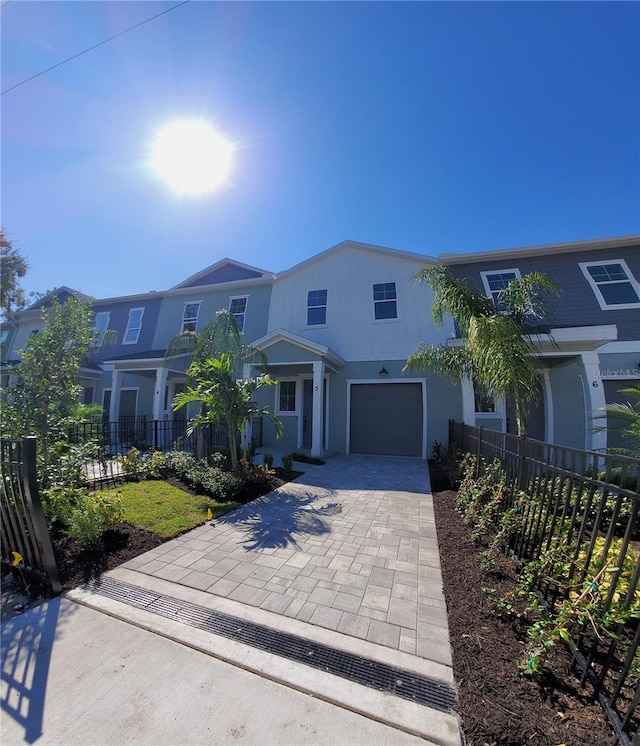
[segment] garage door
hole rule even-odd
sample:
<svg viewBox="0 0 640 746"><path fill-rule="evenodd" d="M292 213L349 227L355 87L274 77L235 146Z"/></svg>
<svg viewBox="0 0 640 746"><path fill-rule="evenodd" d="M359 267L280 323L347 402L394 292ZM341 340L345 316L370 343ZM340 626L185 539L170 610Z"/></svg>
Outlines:
<svg viewBox="0 0 640 746"><path fill-rule="evenodd" d="M420 383L383 383L379 384L351 384L350 453L416 456L422 456L422 425L423 419L422 387Z"/></svg>

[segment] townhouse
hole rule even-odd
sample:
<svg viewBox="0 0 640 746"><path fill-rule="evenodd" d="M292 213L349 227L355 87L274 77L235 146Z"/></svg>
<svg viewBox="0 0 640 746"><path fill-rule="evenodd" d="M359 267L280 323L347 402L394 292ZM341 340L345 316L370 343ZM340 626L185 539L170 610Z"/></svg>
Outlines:
<svg viewBox="0 0 640 746"><path fill-rule="evenodd" d="M541 393L531 420L531 436L581 448L601 448L617 443L617 435L593 433L593 410L621 397L617 390L640 379L640 237L636 236L461 255L442 254L436 258L347 240L279 274L224 258L167 290L93 301L96 332L105 342L92 349L82 374L83 401L100 404L105 418L113 422L136 418L165 423L189 416L184 410L174 413L170 403L185 385L189 357L166 357L169 341L182 331L199 331L222 307L234 314L246 341L266 353L268 371L279 383L259 393L261 404L268 404L284 423L284 434L277 443L271 423L262 422L261 445L281 451L305 449L314 455L357 453L427 457L434 441L447 441L447 422L451 418L512 432L516 423L508 402L496 402L475 393L471 381L455 386L435 376L403 373L405 361L421 339L433 345L456 343L456 331L451 319L436 327L431 316L432 293L429 287L414 282L415 272L439 261L492 297L513 278L535 269L556 277L563 293L554 303L554 317L544 320L532 341L539 357ZM47 296L3 325L3 386L10 384L9 375L29 337L42 326L41 311ZM62 301L75 291L65 287L54 291ZM256 369L246 363L244 375L255 375Z"/></svg>

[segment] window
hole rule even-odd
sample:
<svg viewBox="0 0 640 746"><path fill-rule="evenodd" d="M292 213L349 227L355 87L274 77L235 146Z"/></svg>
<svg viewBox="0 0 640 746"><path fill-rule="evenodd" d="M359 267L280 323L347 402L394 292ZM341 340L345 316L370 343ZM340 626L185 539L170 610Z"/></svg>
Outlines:
<svg viewBox="0 0 640 746"><path fill-rule="evenodd" d="M183 315L182 328L182 332L194 332L196 331L198 315L200 306L200 302L190 302L185 304Z"/></svg>
<svg viewBox="0 0 640 746"><path fill-rule="evenodd" d="M591 286L600 305L601 309L628 309L640 306L640 285L633 276L624 260L614 260L597 263L583 263L579 264L587 280Z"/></svg>
<svg viewBox="0 0 640 746"><path fill-rule="evenodd" d="M519 269L509 269L507 270L501 270L497 272L481 272L482 279L486 292L493 300L494 304L498 310L503 311L505 306L501 301L501 291L507 289L512 280L522 278Z"/></svg>
<svg viewBox="0 0 640 746"><path fill-rule="evenodd" d="M496 409L495 400L492 394L481 384L477 381L474 380L474 408L476 413L495 413Z"/></svg>
<svg viewBox="0 0 640 746"><path fill-rule="evenodd" d="M100 347L104 344L105 336L109 326L110 318L110 311L100 312L95 314L95 319L94 340L91 346Z"/></svg>
<svg viewBox="0 0 640 746"><path fill-rule="evenodd" d="M307 326L318 325L322 325L326 324L327 289L322 290L314 290L308 292L307 309Z"/></svg>
<svg viewBox="0 0 640 746"><path fill-rule="evenodd" d="M280 381L279 386L279 412L296 412L296 380L291 380L289 381Z"/></svg>
<svg viewBox="0 0 640 746"><path fill-rule="evenodd" d="M127 326L123 340L123 344L134 344L138 342L138 340L142 325L142 320L145 308L130 308Z"/></svg>
<svg viewBox="0 0 640 746"><path fill-rule="evenodd" d="M94 403L94 387L83 387L82 403L86 405L90 405Z"/></svg>
<svg viewBox="0 0 640 746"><path fill-rule="evenodd" d="M376 320L394 319L397 318L397 302L396 285L395 282L373 284L374 316Z"/></svg>
<svg viewBox="0 0 640 746"><path fill-rule="evenodd" d="M3 329L0 333L0 346L2 347L3 351L6 346L9 337L10 331L9 329Z"/></svg>
<svg viewBox="0 0 640 746"><path fill-rule="evenodd" d="M247 295L242 297L237 297L231 298L230 303L229 311L235 318L241 332L244 332L245 319L247 302Z"/></svg>
<svg viewBox="0 0 640 746"><path fill-rule="evenodd" d="M39 333L39 329L35 329L30 332L29 337L30 338L34 337Z"/></svg>

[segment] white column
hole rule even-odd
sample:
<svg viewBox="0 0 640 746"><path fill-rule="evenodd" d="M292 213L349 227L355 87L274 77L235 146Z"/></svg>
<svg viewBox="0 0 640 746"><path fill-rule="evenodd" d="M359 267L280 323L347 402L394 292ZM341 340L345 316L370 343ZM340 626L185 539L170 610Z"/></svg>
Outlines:
<svg viewBox="0 0 640 746"><path fill-rule="evenodd" d="M168 369L164 366L156 369L156 374L154 395L153 404L153 420L159 420L163 419L164 409L164 396L167 383Z"/></svg>
<svg viewBox="0 0 640 746"><path fill-rule="evenodd" d="M251 420L248 420L245 425L245 431L241 435L241 441L240 445L243 450L249 450L252 439L252 424ZM244 379L252 378L252 365L244 362L242 374Z"/></svg>
<svg viewBox="0 0 640 746"><path fill-rule="evenodd" d="M325 368L324 363L317 361L313 363L313 412L312 435L312 442L311 455L315 457L322 457L324 454L322 433L323 433L324 393L323 381Z"/></svg>
<svg viewBox="0 0 640 746"><path fill-rule="evenodd" d="M119 408L122 383L122 372L114 368L112 375L112 380L111 395L109 419L112 423L119 419Z"/></svg>
<svg viewBox="0 0 640 746"><path fill-rule="evenodd" d="M605 406L606 402L604 387L604 382L600 376L600 362L598 353L594 351L581 353L581 357L585 370L584 388L585 408L585 450L601 450L607 447L607 432L593 433L593 427L606 425L606 419L594 419L599 414L596 410Z"/></svg>
<svg viewBox="0 0 640 746"><path fill-rule="evenodd" d="M473 383L471 378L464 378L461 382L462 404L462 419L464 423L472 426L476 426L475 403Z"/></svg>

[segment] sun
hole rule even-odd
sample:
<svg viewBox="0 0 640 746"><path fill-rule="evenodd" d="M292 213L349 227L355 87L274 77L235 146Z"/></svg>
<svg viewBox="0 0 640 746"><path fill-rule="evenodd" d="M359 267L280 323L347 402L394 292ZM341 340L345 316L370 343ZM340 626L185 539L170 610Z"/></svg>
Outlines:
<svg viewBox="0 0 640 746"><path fill-rule="evenodd" d="M234 146L206 123L198 120L180 120L167 125L160 130L152 146L152 164L155 171L175 191L186 194L203 194L213 191L227 179L232 166Z"/></svg>

